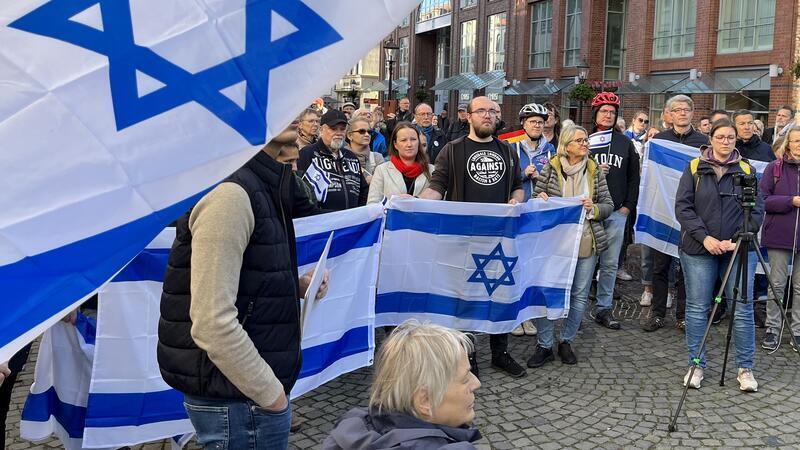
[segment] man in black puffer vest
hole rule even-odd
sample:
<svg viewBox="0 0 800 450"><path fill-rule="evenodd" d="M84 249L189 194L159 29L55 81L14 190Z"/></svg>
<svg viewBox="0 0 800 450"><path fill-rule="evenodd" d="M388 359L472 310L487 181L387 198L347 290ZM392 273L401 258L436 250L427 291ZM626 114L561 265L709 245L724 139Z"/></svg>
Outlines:
<svg viewBox="0 0 800 450"><path fill-rule="evenodd" d="M157 355L162 377L171 386L184 394L187 412L202 444L219 444L224 448L247 448L255 435L258 448L287 448L292 409L286 401L301 368L299 299L307 288L311 274L298 278L293 218L315 214L318 210L294 181L291 167L274 160L283 145L297 141L296 124L285 130L252 159L202 198L195 207L178 220L176 233L165 275L160 310ZM318 296L323 297L328 287L326 281Z"/></svg>

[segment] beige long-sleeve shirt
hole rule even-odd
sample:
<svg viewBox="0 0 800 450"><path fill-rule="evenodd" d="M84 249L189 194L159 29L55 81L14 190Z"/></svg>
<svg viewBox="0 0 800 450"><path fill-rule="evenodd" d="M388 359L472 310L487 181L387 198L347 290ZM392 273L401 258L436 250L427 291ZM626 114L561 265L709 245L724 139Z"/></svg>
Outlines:
<svg viewBox="0 0 800 450"><path fill-rule="evenodd" d="M237 319L236 301L243 255L255 227L255 220L248 195L239 184L226 182L220 184L197 203L189 218L189 228L192 234L190 318L192 322L191 335L198 347L207 352L210 359L220 370L242 393L262 407L266 407L274 403L283 391L283 387L271 368L260 356L253 343Z"/></svg>

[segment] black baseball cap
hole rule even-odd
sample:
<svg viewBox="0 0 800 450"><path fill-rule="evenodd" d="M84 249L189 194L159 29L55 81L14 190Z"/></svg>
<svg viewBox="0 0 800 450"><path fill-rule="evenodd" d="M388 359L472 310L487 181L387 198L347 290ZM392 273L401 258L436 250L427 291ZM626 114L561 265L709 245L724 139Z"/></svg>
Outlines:
<svg viewBox="0 0 800 450"><path fill-rule="evenodd" d="M321 118L321 125L325 125L332 126L340 124L348 124L348 119L344 112L334 109L329 109Z"/></svg>

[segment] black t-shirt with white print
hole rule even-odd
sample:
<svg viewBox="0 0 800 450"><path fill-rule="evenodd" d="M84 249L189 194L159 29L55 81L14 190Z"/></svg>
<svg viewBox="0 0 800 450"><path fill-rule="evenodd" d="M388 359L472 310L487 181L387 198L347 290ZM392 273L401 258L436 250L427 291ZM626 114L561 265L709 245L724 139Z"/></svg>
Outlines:
<svg viewBox="0 0 800 450"><path fill-rule="evenodd" d="M507 188L512 171L510 162L505 159L497 143L493 140L489 142L477 142L467 138L463 141L465 146L466 170L464 182L464 201L468 202L489 203L505 203L509 201Z"/></svg>

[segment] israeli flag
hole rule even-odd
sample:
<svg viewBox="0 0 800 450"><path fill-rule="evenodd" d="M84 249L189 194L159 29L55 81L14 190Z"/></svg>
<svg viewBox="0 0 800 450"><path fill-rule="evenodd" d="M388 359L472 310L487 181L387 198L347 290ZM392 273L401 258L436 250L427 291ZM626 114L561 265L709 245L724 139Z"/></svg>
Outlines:
<svg viewBox="0 0 800 450"><path fill-rule="evenodd" d="M420 0L218 0L214 1L172 0L166 3L119 0L19 0L0 2L0 193L0 296L4 302L4 313L0 319L0 360L6 360L107 282L170 222L188 209L205 191L244 164L316 96L333 83L409 14Z"/></svg>
<svg viewBox="0 0 800 450"><path fill-rule="evenodd" d="M175 229L166 229L100 292L96 354L89 395L84 444L93 447L113 447L128 446L194 432L183 405L183 395L166 384L161 377L156 357L157 329L163 278L171 245L175 236ZM383 220L382 205L371 206L295 220L298 262L300 275L311 270L319 259L332 231L333 237L327 260L331 280L327 296L314 304L307 316L302 340L303 364L291 397L298 397L343 374L371 364L374 356L374 304Z"/></svg>
<svg viewBox="0 0 800 450"><path fill-rule="evenodd" d="M590 150L593 150L610 146L612 137L612 130L607 130L603 131L599 131L594 133L589 136L589 146Z"/></svg>
<svg viewBox="0 0 800 450"><path fill-rule="evenodd" d="M509 332L524 320L535 317L564 318L569 310L569 295L576 266L584 215L579 199L552 198L548 201L533 199L522 205L482 204L394 198L388 201L384 249L381 261L376 309L376 326L397 325L410 318L428 321L456 329L497 333Z"/></svg>
<svg viewBox="0 0 800 450"><path fill-rule="evenodd" d="M311 164L304 174L303 177L308 180L313 188L317 201L324 202L327 196L328 188L330 186L331 182L330 178L326 172L320 168L316 162L312 160Z"/></svg>
<svg viewBox="0 0 800 450"><path fill-rule="evenodd" d="M642 170L642 180L640 186L638 210L635 231L635 241L674 257L679 257L680 225L675 216L675 200L680 178L691 160L700 156L698 148L660 139L651 139L645 146L645 153ZM749 161L760 177L768 163L760 161Z"/></svg>

